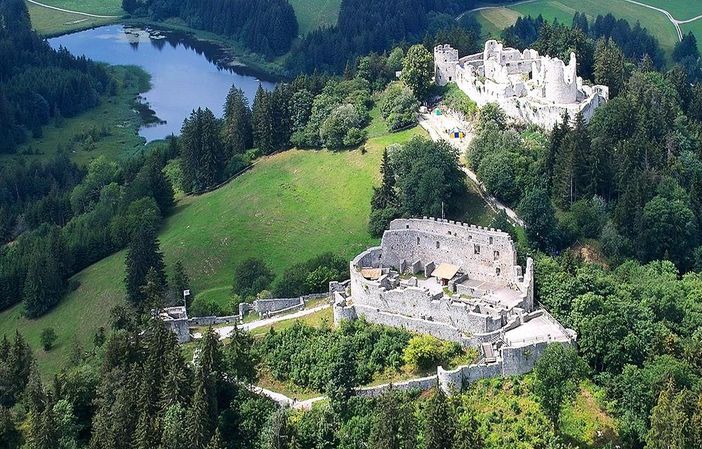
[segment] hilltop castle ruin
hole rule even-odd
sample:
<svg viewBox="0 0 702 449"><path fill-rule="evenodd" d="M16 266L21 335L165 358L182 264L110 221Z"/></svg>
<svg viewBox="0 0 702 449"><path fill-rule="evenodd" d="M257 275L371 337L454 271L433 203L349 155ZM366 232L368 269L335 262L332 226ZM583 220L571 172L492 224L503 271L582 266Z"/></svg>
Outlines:
<svg viewBox="0 0 702 449"><path fill-rule="evenodd" d="M608 101L609 95L608 87L599 85L590 86L584 84L582 78L577 76L576 69L577 63L575 54L571 53L568 65L559 59L541 55L535 50L527 49L522 52L516 49L506 47L494 40L487 40L483 52L459 58L458 51L447 44L438 46L434 48L435 83L441 86L454 82L465 93L481 107L488 103L497 103L509 117L518 122L535 124L550 130L561 121L563 115L566 110L571 118L580 112L588 122L596 108Z"/></svg>
<svg viewBox="0 0 702 449"><path fill-rule="evenodd" d="M394 219L382 237L381 246L367 249L350 262L350 281L330 283L335 323L362 317L371 322L399 327L480 348L482 359L480 363L448 371L439 368L438 379L444 390L458 389L465 382L484 377L521 374L529 371L548 344L556 342L569 345L575 338L575 333L563 327L544 310L535 307L533 261L527 257L524 271L517 261L517 254L511 237L506 232L440 219Z"/></svg>

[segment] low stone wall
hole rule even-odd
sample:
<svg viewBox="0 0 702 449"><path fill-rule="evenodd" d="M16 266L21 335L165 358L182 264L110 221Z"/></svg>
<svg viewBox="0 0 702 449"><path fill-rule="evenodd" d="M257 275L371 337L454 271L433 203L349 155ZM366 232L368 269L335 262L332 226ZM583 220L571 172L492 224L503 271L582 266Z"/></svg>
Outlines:
<svg viewBox="0 0 702 449"><path fill-rule="evenodd" d="M376 386L362 387L355 389L355 395L363 397L376 397L391 389L398 391L405 391L418 390L423 391L428 390L437 385L438 379L437 375L433 375L427 377L412 379L395 383L384 384Z"/></svg>
<svg viewBox="0 0 702 449"><path fill-rule="evenodd" d="M219 317L215 316L199 317L194 317L189 319L188 322L189 326L208 326L220 324L229 324L241 321L241 315L232 315L230 316L225 316Z"/></svg>
<svg viewBox="0 0 702 449"><path fill-rule="evenodd" d="M253 302L253 309L260 314L264 315L281 310L291 308L297 306L304 307L304 301L299 297L294 298L287 298L265 299L258 299Z"/></svg>
<svg viewBox="0 0 702 449"><path fill-rule="evenodd" d="M304 308L306 303L311 300L329 297L329 293L316 293L293 298L282 298L260 299L254 301L249 310L254 310L260 314L266 316L270 316L277 313L281 313L293 310L297 307L301 310Z"/></svg>

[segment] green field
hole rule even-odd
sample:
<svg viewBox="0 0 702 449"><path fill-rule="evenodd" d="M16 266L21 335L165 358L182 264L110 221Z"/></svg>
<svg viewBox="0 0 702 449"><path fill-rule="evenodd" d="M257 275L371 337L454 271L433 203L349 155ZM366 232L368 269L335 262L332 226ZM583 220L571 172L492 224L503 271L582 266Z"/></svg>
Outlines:
<svg viewBox="0 0 702 449"><path fill-rule="evenodd" d="M323 26L331 26L336 25L341 3L341 0L289 0L295 11L299 26L299 34L304 35L313 30Z"/></svg>
<svg viewBox="0 0 702 449"><path fill-rule="evenodd" d="M175 212L168 218L160 235L161 246L169 268L178 258L183 262L192 280L194 293L215 288L214 293L226 293L231 281L233 267L248 256L262 258L278 274L291 265L328 251L350 258L376 242L367 232L372 186L378 182L378 171L383 148L391 144L404 142L413 136L424 133L418 127L401 133L385 134L371 138L362 149L335 152L329 151L292 150L261 159L252 170L217 190L200 196L185 197L178 202ZM38 320L30 321L21 317L21 304L0 314L0 335L20 330L27 335L34 348L38 350L38 335L47 326L55 327L59 335L58 348L40 356L40 366L43 373L55 372L65 359L74 335L88 347L97 328L108 322L110 307L121 302L123 297L124 253L118 253L95 264L77 275L80 287L65 298L56 310ZM484 225L489 224L489 213L485 212L480 199L470 194L460 206L463 211L462 219ZM376 122L370 127L378 132L383 128Z"/></svg>
<svg viewBox="0 0 702 449"><path fill-rule="evenodd" d="M575 11L584 12L592 21L599 14L611 13L618 18L626 19L632 26L637 20L658 38L664 50L671 51L677 40L677 35L673 25L664 14L650 9L621 0L604 1L600 0L537 0L537 1L510 6L477 11L473 13L483 27L483 32L488 35L497 36L501 30L514 23L519 16L530 15L534 17L540 14L549 20L556 19L563 23L570 24ZM646 3L669 10L678 19L690 18L697 15L702 14L702 4L680 0L669 1L665 0L645 0L641 3ZM697 21L682 27L699 25Z"/></svg>
<svg viewBox="0 0 702 449"><path fill-rule="evenodd" d="M59 151L65 151L71 159L80 164L84 164L101 155L114 159L132 156L145 148L143 138L137 134L142 119L134 109L134 102L137 95L149 89L149 75L138 67L112 66L110 68L120 85L117 96L103 98L100 105L73 118L68 118L58 127L53 124L46 125L43 129L43 136L38 139L31 138L20 147L16 155L0 155L0 164L5 159L18 157L29 158L45 158Z"/></svg>
<svg viewBox="0 0 702 449"><path fill-rule="evenodd" d="M26 3L29 10L29 15L32 21L32 25L37 32L44 36L55 36L73 31L82 30L114 22L119 19L109 18L88 17L80 14L75 14L59 11L30 3ZM77 3L86 4L90 4L96 7L98 11L107 7L101 6L104 3L97 0L54 0L46 3L66 9L74 10L63 5ZM103 14L94 10L83 9L79 9L79 11L92 13L102 15L117 15L122 16L121 7L118 11L107 14ZM104 4L113 4L115 0L108 0ZM111 5L108 10L112 9Z"/></svg>

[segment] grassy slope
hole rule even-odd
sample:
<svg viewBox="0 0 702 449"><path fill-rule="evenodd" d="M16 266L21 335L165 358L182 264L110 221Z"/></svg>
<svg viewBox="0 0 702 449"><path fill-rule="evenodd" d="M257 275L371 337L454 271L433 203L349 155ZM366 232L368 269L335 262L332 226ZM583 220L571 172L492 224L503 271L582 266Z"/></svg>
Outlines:
<svg viewBox="0 0 702 449"><path fill-rule="evenodd" d="M671 51L677 39L674 27L663 14L646 8L619 0L606 1L600 0L539 0L532 3L518 5L506 8L499 8L479 11L475 13L484 28L484 32L494 36L502 29L514 23L519 15L529 15L536 16L541 14L550 21L555 18L562 22L569 24L576 11L584 12L591 20L598 15L610 12L617 17L626 19L632 24L638 20L641 24L659 38L662 48ZM677 0L674 5L678 8L684 7L691 12L702 7L684 6L682 0ZM659 1L659 6L668 2ZM651 0L652 5L657 1Z"/></svg>
<svg viewBox="0 0 702 449"><path fill-rule="evenodd" d="M70 158L81 165L101 155L116 159L133 155L144 148L144 139L139 136L137 131L141 123L139 115L133 108L134 100L139 93L149 89L149 75L138 67L110 66L121 86L117 96L104 98L100 105L73 118L65 119L64 124L57 128L52 123L43 127L43 136L38 139L31 138L18 151L17 155L0 155L0 164L4 159L19 157L45 158L57 152L60 145L66 151L70 151ZM77 138L93 129L100 130L104 128L109 131L109 135L102 137L95 144L94 149L86 144L86 140Z"/></svg>
<svg viewBox="0 0 702 449"><path fill-rule="evenodd" d="M326 251L331 251L349 258L377 241L368 234L366 226L370 209L369 202L373 184L377 184L379 165L383 147L402 141L423 132L418 128L395 134L385 134L376 119L370 129L372 137L365 146L366 151L310 151L292 150L261 160L255 168L216 191L201 196L181 198L174 214L168 219L160 235L161 246L169 267L179 257L185 264L196 292L230 285L232 269L238 261L254 256L264 259L277 274L288 266ZM81 284L79 289L69 294L55 311L37 320L29 321L21 317L21 304L0 314L0 335L20 329L38 351L38 334L47 326L55 327L59 335L58 349L40 356L40 367L43 373L54 373L66 358L70 342L75 337L89 347L94 332L108 321L111 307L121 302L124 294L122 285L124 253L118 253L92 265L75 277ZM488 217L476 208L480 201L470 197L465 200L464 208L475 210L476 216Z"/></svg>
<svg viewBox="0 0 702 449"><path fill-rule="evenodd" d="M336 24L340 8L341 0L289 0L295 11L299 26L299 34L304 35L317 28L324 26L331 26Z"/></svg>
<svg viewBox="0 0 702 449"><path fill-rule="evenodd" d="M33 27L38 33L44 36L53 36L115 22L117 19L103 18L96 18L53 10L29 3L27 3L28 8ZM71 9L63 5L66 4L79 2L81 0L54 0L46 3L67 9ZM112 13L108 14L104 14L90 10L79 9L81 11L103 15L112 15ZM114 15L121 15L121 10ZM90 3L101 3L95 0ZM114 3L110 0L106 3Z"/></svg>

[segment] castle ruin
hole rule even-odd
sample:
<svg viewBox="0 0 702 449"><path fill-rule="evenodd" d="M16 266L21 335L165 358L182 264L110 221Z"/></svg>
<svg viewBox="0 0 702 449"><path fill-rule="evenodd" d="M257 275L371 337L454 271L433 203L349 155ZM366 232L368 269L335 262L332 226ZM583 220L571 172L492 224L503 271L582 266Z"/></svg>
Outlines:
<svg viewBox="0 0 702 449"><path fill-rule="evenodd" d="M335 323L364 317L366 321L398 327L481 349L481 363L450 371L438 369L439 382L445 390L457 389L466 382L483 377L520 374L530 371L541 353L549 343L571 344L575 338L575 332L564 328L544 310L534 305L534 279L532 258L527 258L524 270L517 262L517 254L511 237L504 232L446 220L425 218L393 220L382 238L381 245L364 251L350 262L350 279L344 283L332 282L330 286Z"/></svg>
<svg viewBox="0 0 702 449"><path fill-rule="evenodd" d="M454 81L460 89L481 107L489 103L496 103L516 122L537 125L549 130L559 123L566 111L572 119L580 112L588 122L597 108L609 100L609 90L607 86L584 84L582 78L577 76L575 54L571 53L568 65L559 59L541 55L535 50L527 49L522 52L513 48L506 47L494 40L487 40L483 52L459 58L458 51L447 44L437 46L434 50L435 84L443 86Z"/></svg>

